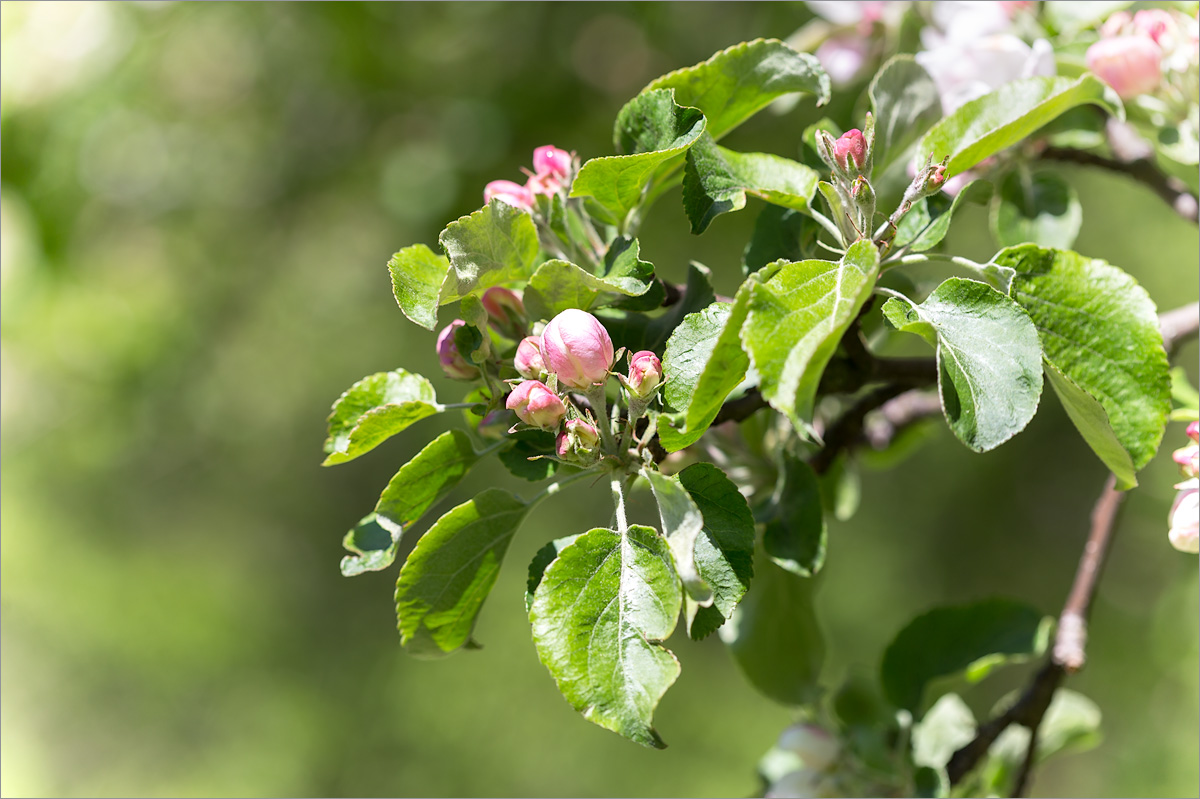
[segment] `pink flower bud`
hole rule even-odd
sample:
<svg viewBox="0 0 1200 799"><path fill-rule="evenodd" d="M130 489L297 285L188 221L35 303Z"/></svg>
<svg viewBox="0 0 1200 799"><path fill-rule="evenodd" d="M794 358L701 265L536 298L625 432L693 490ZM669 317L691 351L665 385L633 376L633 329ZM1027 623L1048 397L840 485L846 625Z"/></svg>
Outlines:
<svg viewBox="0 0 1200 799"><path fill-rule="evenodd" d="M1197 477L1200 473L1200 445L1192 444L1173 451L1173 460L1179 465L1181 473L1186 477L1190 478Z"/></svg>
<svg viewBox="0 0 1200 799"><path fill-rule="evenodd" d="M547 370L541 351L540 337L527 336L518 345L514 359L514 366L521 376L530 379L539 380L544 376Z"/></svg>
<svg viewBox="0 0 1200 799"><path fill-rule="evenodd" d="M581 419L570 419L565 423L564 428L558 435L556 439L556 453L560 458L582 462L593 461L597 453L596 447L600 439L598 429L593 425Z"/></svg>
<svg viewBox="0 0 1200 799"><path fill-rule="evenodd" d="M1086 52L1087 68L1109 84L1123 100L1150 92L1158 87L1162 79L1161 67L1162 51L1150 38L1142 36L1122 36L1114 38L1102 39L1091 45Z"/></svg>
<svg viewBox="0 0 1200 799"><path fill-rule="evenodd" d="M839 168L844 172L854 175L862 174L867 162L867 146L866 141L861 131L857 129L851 129L835 141L833 147L833 157Z"/></svg>
<svg viewBox="0 0 1200 799"><path fill-rule="evenodd" d="M1175 20L1170 13L1162 9L1142 9L1133 14L1132 23L1135 32L1152 40L1163 50L1169 50L1175 46L1177 37L1177 26Z"/></svg>
<svg viewBox="0 0 1200 799"><path fill-rule="evenodd" d="M606 330L596 317L582 310L569 309L560 313L549 322L543 332L541 352L548 370L556 374L559 382L575 389L586 389L606 381L614 356L613 344Z"/></svg>
<svg viewBox="0 0 1200 799"><path fill-rule="evenodd" d="M566 413L565 404L545 384L535 380L526 380L515 387L506 400L506 408L515 412L519 419L529 425L548 430L555 430Z"/></svg>
<svg viewBox="0 0 1200 799"><path fill-rule="evenodd" d="M1108 17L1099 29L1100 36L1103 38L1111 38L1121 35L1125 32L1125 28L1132 23L1132 16L1126 11L1122 10L1114 13Z"/></svg>
<svg viewBox="0 0 1200 799"><path fill-rule="evenodd" d="M643 399L651 395L661 382L662 374L662 365L660 360L652 351L639 351L632 356L629 369L628 384L631 389L638 397Z"/></svg>
<svg viewBox="0 0 1200 799"><path fill-rule="evenodd" d="M570 173L572 169L572 154L552 145L544 145L535 149L533 153L533 165L535 173L540 176L551 175L560 179L565 179Z"/></svg>
<svg viewBox="0 0 1200 799"><path fill-rule="evenodd" d="M484 201L489 204L492 199L497 199L507 204L525 211L532 211L535 202L532 192L524 186L508 180L496 180L488 183L484 191Z"/></svg>
<svg viewBox="0 0 1200 799"><path fill-rule="evenodd" d="M1186 429L1187 436L1195 443L1200 444L1200 422L1191 421Z"/></svg>
<svg viewBox="0 0 1200 799"><path fill-rule="evenodd" d="M780 735L776 745L779 749L797 754L808 768L821 771L832 765L839 755L841 747L837 738L825 729L813 724L800 723L786 727Z"/></svg>
<svg viewBox="0 0 1200 799"><path fill-rule="evenodd" d="M1177 549L1184 552L1195 553L1200 552L1200 481L1194 478L1177 486L1180 490L1174 501L1169 515L1170 527L1168 535L1170 543Z"/></svg>
<svg viewBox="0 0 1200 799"><path fill-rule="evenodd" d="M515 291L497 286L487 289L480 298L481 302L489 317L491 323L496 330L512 339L518 338L526 331L527 325L526 313L520 293Z"/></svg>
<svg viewBox="0 0 1200 799"><path fill-rule="evenodd" d="M466 324L463 320L454 320L439 333L437 340L437 349L440 365L447 376L454 379L467 380L476 379L479 375L479 369L474 365L469 363L459 352L454 339L455 331Z"/></svg>

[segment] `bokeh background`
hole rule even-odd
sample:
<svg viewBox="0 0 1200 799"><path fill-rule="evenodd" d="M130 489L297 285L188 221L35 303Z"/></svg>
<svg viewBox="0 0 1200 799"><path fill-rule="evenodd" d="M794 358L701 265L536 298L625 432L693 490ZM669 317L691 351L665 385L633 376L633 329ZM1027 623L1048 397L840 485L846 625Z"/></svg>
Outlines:
<svg viewBox="0 0 1200 799"><path fill-rule="evenodd" d="M801 3L479 4L3 3L2 10L2 559L2 786L4 795L585 795L740 796L755 792L754 764L790 716L749 688L718 640L671 642L685 669L656 716L669 750L646 751L581 720L562 699L532 649L523 607L524 566L542 542L606 520L606 497L576 487L546 503L522 529L476 631L486 648L435 662L414 661L399 650L391 601L395 571L345 579L338 573L342 533L370 508L392 473L438 429L430 419L345 467L320 469L324 417L333 398L361 375L402 366L429 375L446 398L461 390L439 376L431 335L406 321L392 299L385 264L391 252L416 241L433 244L446 221L478 208L488 179L517 179L534 146L550 142L588 157L610 153L611 118L647 80L747 38L789 35L810 16ZM831 647L827 678L874 669L888 638L914 614L934 604L1005 593L1059 611L1104 473L1047 392L1031 427L996 452L976 457L941 430L900 469L864 473L863 508L850 523L834 524L818 605ZM1094 612L1089 668L1069 682L1103 707L1105 743L1045 767L1033 787L1041 795L1198 795L1198 561L1168 547L1165 522L1175 476L1168 452L1184 442L1177 424L1130 500ZM1164 308L1197 299L1197 229L1168 212L1152 193L1119 177L1068 168L1086 211L1078 249L1124 266ZM667 197L644 229L642 254L676 280L692 257L711 266L723 291L734 286L755 209L720 218L701 239L688 234L680 207ZM731 146L796 156L800 132L816 116L810 99L785 116L761 115L730 136ZM984 208L968 207L951 241L968 257L991 253ZM979 713L1024 676L1018 668L966 694ZM446 506L484 485L512 485L507 473L479 469ZM1197 348L1190 344L1181 355L1194 383Z"/></svg>

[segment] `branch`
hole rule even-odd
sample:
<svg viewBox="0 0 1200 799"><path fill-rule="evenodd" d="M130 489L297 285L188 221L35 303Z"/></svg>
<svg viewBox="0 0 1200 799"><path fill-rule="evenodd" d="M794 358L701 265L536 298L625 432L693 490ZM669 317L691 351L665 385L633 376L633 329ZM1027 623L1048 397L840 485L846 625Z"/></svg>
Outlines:
<svg viewBox="0 0 1200 799"><path fill-rule="evenodd" d="M867 415L906 392L907 386L893 383L880 386L868 392L858 400L826 429L823 434L824 446L812 456L809 463L818 475L823 474L829 470L842 452L850 450L863 439L864 425Z"/></svg>
<svg viewBox="0 0 1200 799"><path fill-rule="evenodd" d="M1047 147L1041 154L1041 158L1096 167L1127 175L1150 188L1172 208L1178 215L1194 224L1200 223L1200 204L1182 181L1161 171L1150 158L1125 162L1107 158L1082 150L1060 147Z"/></svg>
<svg viewBox="0 0 1200 799"><path fill-rule="evenodd" d="M1027 788L1035 760L1040 724L1063 678L1081 669L1086 662L1087 620L1111 544L1119 513L1127 494L1116 490L1116 477L1110 473L1091 514L1089 534L1080 557L1073 583L1059 618L1054 644L1050 656L1017 701L1002 714L980 726L974 739L954 753L946 767L951 785L957 785L986 755L992 743L1011 724L1018 723L1028 728L1031 734L1025 756L1014 787L1013 796L1022 796ZM1167 354L1172 354L1186 341L1197 336L1200 326L1200 305L1194 303L1160 314L1159 324Z"/></svg>

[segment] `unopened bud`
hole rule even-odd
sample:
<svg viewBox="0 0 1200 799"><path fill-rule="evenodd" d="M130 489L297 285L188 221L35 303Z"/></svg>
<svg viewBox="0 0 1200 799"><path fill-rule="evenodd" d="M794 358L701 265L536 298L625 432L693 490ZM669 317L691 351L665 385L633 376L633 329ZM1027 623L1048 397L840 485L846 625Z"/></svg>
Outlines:
<svg viewBox="0 0 1200 799"><path fill-rule="evenodd" d="M867 167L869 155L867 142L861 131L857 129L852 129L833 142L832 149L833 158L838 168L845 176L852 178L863 174Z"/></svg>
<svg viewBox="0 0 1200 799"><path fill-rule="evenodd" d="M534 204L533 193L526 187L509 180L497 180L487 183L484 192L484 203L490 203L492 199L497 199L507 204L525 211L532 211Z"/></svg>
<svg viewBox="0 0 1200 799"><path fill-rule="evenodd" d="M776 745L779 749L791 752L800 757L807 767L818 771L825 770L834 763L840 754L841 746L837 738L822 727L812 724L800 723L786 727L780 735Z"/></svg>
<svg viewBox="0 0 1200 799"><path fill-rule="evenodd" d="M539 380L544 376L547 370L541 351L541 342L540 337L528 336L518 344L514 360L514 365L518 373L524 378Z"/></svg>
<svg viewBox="0 0 1200 799"><path fill-rule="evenodd" d="M1193 478L1176 486L1179 490L1171 509L1169 516L1170 527L1168 535L1170 543L1178 550L1190 553L1200 553L1200 480Z"/></svg>
<svg viewBox="0 0 1200 799"><path fill-rule="evenodd" d="M549 430L556 429L567 411L561 399L540 381L526 380L515 387L506 400L506 408L514 412L521 421L531 426Z"/></svg>
<svg viewBox="0 0 1200 799"><path fill-rule="evenodd" d="M437 349L439 362L445 374L454 379L469 380L477 378L479 374L478 368L467 361L461 354L455 342L455 332L466 324L463 320L454 320L439 333L437 340Z"/></svg>
<svg viewBox="0 0 1200 799"><path fill-rule="evenodd" d="M533 153L533 165L535 174L545 176L553 176L560 179L566 179L571 174L573 157L571 153L551 145L544 145L535 149Z"/></svg>
<svg viewBox="0 0 1200 799"><path fill-rule="evenodd" d="M1173 452L1173 460L1179 465L1181 473L1186 477L1190 478L1197 477L1200 473L1200 445L1192 444L1176 450Z"/></svg>
<svg viewBox="0 0 1200 799"><path fill-rule="evenodd" d="M547 369L556 374L559 383L577 389L588 389L607 380L614 356L613 345L608 333L596 317L582 310L569 309L560 313L549 322L543 332L541 352Z"/></svg>
<svg viewBox="0 0 1200 799"><path fill-rule="evenodd" d="M570 419L565 423L564 428L558 435L556 439L556 454L563 459L576 461L582 464L594 461L598 453L597 446L600 440L599 431L594 425L581 419Z"/></svg>
<svg viewBox="0 0 1200 799"><path fill-rule="evenodd" d="M1161 63L1163 54L1161 49L1149 36L1132 35L1101 39L1090 46L1085 56L1088 69L1110 85L1123 100L1154 91L1160 84L1162 78Z"/></svg>
<svg viewBox="0 0 1200 799"><path fill-rule="evenodd" d="M488 315L491 325L500 333L511 339L521 338L527 329L527 320L521 294L512 290L496 286L485 291L481 298L481 302Z"/></svg>
<svg viewBox="0 0 1200 799"><path fill-rule="evenodd" d="M645 350L635 353L631 358L627 383L630 389L637 397L644 399L650 396L657 388L661 382L662 376L662 365L660 359L651 351Z"/></svg>
<svg viewBox="0 0 1200 799"><path fill-rule="evenodd" d="M940 163L932 163L932 154L925 166L917 170L915 177L905 192L903 202L910 204L920 199L937 193L943 189L947 182L947 168L948 158L944 158Z"/></svg>

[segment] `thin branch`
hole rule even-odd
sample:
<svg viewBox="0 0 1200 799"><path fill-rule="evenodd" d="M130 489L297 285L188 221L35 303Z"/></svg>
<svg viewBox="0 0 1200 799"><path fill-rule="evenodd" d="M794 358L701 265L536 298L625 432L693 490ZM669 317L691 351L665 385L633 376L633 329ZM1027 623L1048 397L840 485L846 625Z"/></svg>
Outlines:
<svg viewBox="0 0 1200 799"><path fill-rule="evenodd" d="M873 450L880 451L886 449L900 432L918 422L940 414L942 410L940 396L935 392L911 390L888 401L866 419L863 431L863 439Z"/></svg>
<svg viewBox="0 0 1200 799"><path fill-rule="evenodd" d="M1200 223L1200 204L1195 196L1182 181L1161 171L1150 158L1125 162L1107 158L1082 150L1060 147L1048 147L1040 153L1042 158L1057 161L1098 167L1126 175L1150 188L1172 208L1178 215L1194 224Z"/></svg>
<svg viewBox="0 0 1200 799"><path fill-rule="evenodd" d="M1200 330L1200 303L1194 303L1159 314L1159 325L1163 337L1164 347L1170 357L1187 340L1195 338Z"/></svg>
<svg viewBox="0 0 1200 799"><path fill-rule="evenodd" d="M1061 613L1051 654L1017 701L1003 713L980 726L974 739L954 753L947 765L947 772L952 786L960 783L986 755L993 742L1010 724L1017 723L1029 728L1031 734L1023 763L1014 786L1013 796L1023 796L1035 763L1039 727L1056 691L1065 677L1078 671L1086 663L1087 622L1100 578L1110 549L1120 510L1127 494L1116 489L1116 477L1110 473L1091 514L1089 534L1080 557L1073 583ZM1200 326L1200 306L1195 303L1160 314L1159 323L1165 350L1171 355L1186 341L1197 336Z"/></svg>
<svg viewBox="0 0 1200 799"><path fill-rule="evenodd" d="M811 457L810 464L817 474L823 474L829 470L842 452L850 450L862 439L865 420L868 414L905 392L908 386L893 383L880 386L868 392L858 400L826 429L823 436L825 445Z"/></svg>

